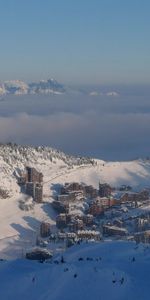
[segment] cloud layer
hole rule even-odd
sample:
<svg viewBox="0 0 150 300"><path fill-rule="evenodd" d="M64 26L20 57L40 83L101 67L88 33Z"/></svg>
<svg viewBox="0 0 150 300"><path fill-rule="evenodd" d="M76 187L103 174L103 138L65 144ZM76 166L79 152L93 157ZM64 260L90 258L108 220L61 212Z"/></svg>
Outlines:
<svg viewBox="0 0 150 300"><path fill-rule="evenodd" d="M4 102L0 102L0 142L7 142L11 141L24 144L40 145L39 144L52 146L70 153L78 155L84 155L102 158L111 160L130 159L141 156L149 156L150 143L149 139L150 133L150 106L148 97L145 97L142 102L141 97L119 97L111 99L99 97L94 98L89 96L69 95L64 97L37 97L6 98Z"/></svg>

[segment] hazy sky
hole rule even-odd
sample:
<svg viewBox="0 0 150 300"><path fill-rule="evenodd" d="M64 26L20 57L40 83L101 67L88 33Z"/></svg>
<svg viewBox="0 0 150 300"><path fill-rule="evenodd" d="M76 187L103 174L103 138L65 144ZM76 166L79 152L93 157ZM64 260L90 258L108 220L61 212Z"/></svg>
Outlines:
<svg viewBox="0 0 150 300"><path fill-rule="evenodd" d="M18 143L40 145L49 145L73 154L93 156L106 159L131 159L136 157L149 155L150 144L149 140L150 132L150 90L149 86L150 82L150 0L144 0L4 0L0 0L0 81L14 79L21 79L27 81L31 81L53 77L60 82L69 85L80 85L80 91L85 89L86 93L75 92L71 92L59 97L29 96L16 97L10 96L0 100L0 142L14 141ZM120 92L118 97L107 97L104 90ZM99 96L89 96L89 92L99 88Z"/></svg>
<svg viewBox="0 0 150 300"><path fill-rule="evenodd" d="M150 35L149 31L150 27L150 0L40 0L0 0L0 80L13 79L20 78L26 80L36 80L53 76L61 82L70 83L93 84L132 83L150 83Z"/></svg>

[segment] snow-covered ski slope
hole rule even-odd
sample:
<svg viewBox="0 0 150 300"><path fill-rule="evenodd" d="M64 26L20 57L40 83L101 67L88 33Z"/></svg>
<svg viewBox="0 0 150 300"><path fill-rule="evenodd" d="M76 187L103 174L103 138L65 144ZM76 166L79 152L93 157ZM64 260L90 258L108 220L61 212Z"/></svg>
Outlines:
<svg viewBox="0 0 150 300"><path fill-rule="evenodd" d="M66 155L59 151L46 147L30 147L11 145L0 145L0 188L6 189L9 191L10 197L6 199L0 199L0 218L1 222L0 231L0 249L1 257L6 258L14 258L22 256L22 251L35 243L35 241L41 220L47 220L54 224L56 215L49 202L51 202L54 189L59 184L75 181L90 184L98 188L99 181L109 183L113 186L119 186L122 184L128 184L134 187L134 189L139 189L150 186L150 160L138 160L127 162L107 162L100 160L92 160L88 158L78 158ZM43 173L44 177L44 203L35 205L32 211L22 211L19 207L19 200L23 199L24 195L20 193L20 188L17 183L17 177L20 173L20 170L24 170L25 166L33 166Z"/></svg>
<svg viewBox="0 0 150 300"><path fill-rule="evenodd" d="M24 300L28 299L33 300L71 300L84 300L82 299L91 300L91 299L98 300L110 299L113 300L149 300L149 280L150 258L150 248L145 245L136 246L135 243L127 242L106 242L102 243L83 244L72 247L64 254L65 263L61 263L61 256L53 259L52 263L46 263L42 264L25 260L20 260L5 262L0 262L0 283L1 299L5 300L20 299ZM57 260L60 264L57 264L53 261Z"/></svg>
<svg viewBox="0 0 150 300"><path fill-rule="evenodd" d="M123 184L129 184L137 188L149 186L150 178L150 160L144 160L140 159L131 161L119 162L106 162L102 160L70 156L60 151L47 147L38 147L20 146L12 144L0 145L0 178L1 182L0 186L8 187L14 194L15 188L18 192L18 184L16 187L16 175L27 166L31 166L36 167L39 171L43 172L44 178L45 186L50 183L57 183L69 181L79 181L94 185L97 188L99 181L103 182L107 182L114 186L119 186Z"/></svg>

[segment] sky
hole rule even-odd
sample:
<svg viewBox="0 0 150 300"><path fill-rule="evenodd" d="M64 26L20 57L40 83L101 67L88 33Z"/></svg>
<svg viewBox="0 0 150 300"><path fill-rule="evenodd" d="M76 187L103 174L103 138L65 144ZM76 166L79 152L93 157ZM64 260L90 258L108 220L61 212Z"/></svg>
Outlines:
<svg viewBox="0 0 150 300"><path fill-rule="evenodd" d="M150 6L149 0L58 0L0 0L0 81L19 78L27 81L40 79L50 77L54 77L62 82L72 84L145 84L149 84L150 78L150 40L149 36L150 20L149 16Z"/></svg>
<svg viewBox="0 0 150 300"><path fill-rule="evenodd" d="M125 160L149 156L150 144L149 140L150 132L150 54L150 0L29 0L0 0L0 82L13 79L19 79L29 82L50 78L54 78L64 85L67 91L64 95L56 96L8 96L0 98L0 142L15 142L23 144L40 145L48 145L59 149L71 154L90 156L110 160ZM112 91L117 92L116 96L107 96Z"/></svg>

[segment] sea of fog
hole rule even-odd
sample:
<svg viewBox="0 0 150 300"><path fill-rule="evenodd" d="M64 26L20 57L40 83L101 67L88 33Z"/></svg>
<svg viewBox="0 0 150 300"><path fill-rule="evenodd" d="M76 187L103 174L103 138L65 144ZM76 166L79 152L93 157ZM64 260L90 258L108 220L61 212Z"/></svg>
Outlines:
<svg viewBox="0 0 150 300"><path fill-rule="evenodd" d="M70 91L62 95L48 95L50 96L38 95L6 96L0 98L0 142L14 142L22 144L37 145L47 145L64 151L70 154L89 156L109 160L123 160L134 159L138 157L145 157L149 156L150 142L150 91L148 87L127 87L117 90L118 96L107 96L103 87L103 94L96 90L98 94L91 96L89 93L95 89L90 88L85 91L84 88L77 91Z"/></svg>

